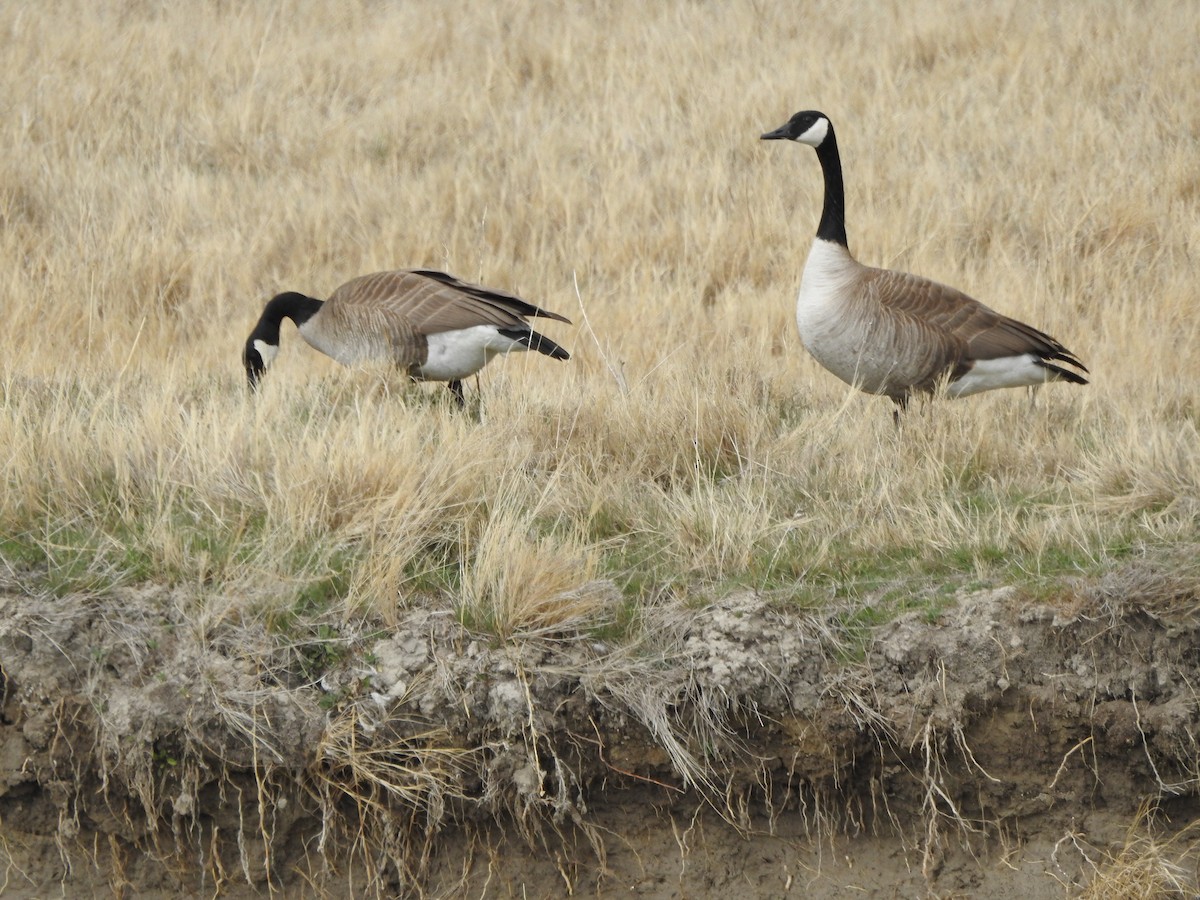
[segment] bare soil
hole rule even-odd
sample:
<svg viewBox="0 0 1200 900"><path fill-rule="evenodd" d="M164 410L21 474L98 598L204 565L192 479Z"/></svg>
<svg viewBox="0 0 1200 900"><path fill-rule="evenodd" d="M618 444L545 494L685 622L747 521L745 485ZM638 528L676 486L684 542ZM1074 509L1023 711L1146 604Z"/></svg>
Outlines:
<svg viewBox="0 0 1200 900"><path fill-rule="evenodd" d="M1200 596L1197 577L1160 562L1142 562L1036 602L1010 588L963 595L939 617L909 613L848 644L840 613L801 611L782 600L743 592L696 610L650 610L645 641L612 646L583 630L500 641L469 633L449 614L418 607L385 632L341 623L291 642L156 588L97 597L51 597L12 582L0 599L0 858L5 896L487 896L797 897L1062 896L1079 892L1141 853L1185 886L1198 886L1192 822L1199 812Z"/></svg>

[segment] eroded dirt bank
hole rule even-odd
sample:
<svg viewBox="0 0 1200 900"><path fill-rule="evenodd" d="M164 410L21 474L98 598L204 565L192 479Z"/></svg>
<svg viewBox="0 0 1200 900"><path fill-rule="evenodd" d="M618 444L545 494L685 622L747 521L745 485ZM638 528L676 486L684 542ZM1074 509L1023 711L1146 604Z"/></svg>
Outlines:
<svg viewBox="0 0 1200 900"><path fill-rule="evenodd" d="M182 615L180 599L154 590L107 597L45 598L14 589L0 599L0 655L4 676L0 747L0 856L8 896L126 896L381 895L566 896L842 896L849 886L881 897L966 894L1058 897L1086 883L1130 845L1130 828L1147 802L1156 810L1143 828L1171 858L1173 877L1195 886L1196 866L1182 830L1199 813L1200 578L1144 563L1038 604L1005 589L965 595L935 620L912 613L876 630L864 646L847 644L837 613L810 614L750 593L729 597L701 611L655 610L644 642L618 650L580 632L488 643L442 612L415 609L385 633L332 625L288 644L208 610Z"/></svg>

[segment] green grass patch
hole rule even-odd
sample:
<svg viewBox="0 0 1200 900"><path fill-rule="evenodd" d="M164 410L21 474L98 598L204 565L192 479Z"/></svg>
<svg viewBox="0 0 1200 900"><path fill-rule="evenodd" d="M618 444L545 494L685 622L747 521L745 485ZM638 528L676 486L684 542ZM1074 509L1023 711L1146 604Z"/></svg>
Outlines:
<svg viewBox="0 0 1200 900"><path fill-rule="evenodd" d="M461 594L462 582L461 546L455 541L439 539L429 541L404 564L400 578L399 599L402 604L414 602L427 597L455 597Z"/></svg>
<svg viewBox="0 0 1200 900"><path fill-rule="evenodd" d="M102 592L116 587L153 581L155 573L154 560L136 540L129 530L123 526L109 527L84 521L62 526L47 533L19 532L12 534L0 542L0 553L9 563L26 569L51 593L58 596L76 592L89 593Z"/></svg>

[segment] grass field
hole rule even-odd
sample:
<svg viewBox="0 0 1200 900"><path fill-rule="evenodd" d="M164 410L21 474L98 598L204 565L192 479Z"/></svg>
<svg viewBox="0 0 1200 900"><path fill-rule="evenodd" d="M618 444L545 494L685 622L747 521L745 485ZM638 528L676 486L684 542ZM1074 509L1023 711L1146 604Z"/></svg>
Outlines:
<svg viewBox="0 0 1200 900"><path fill-rule="evenodd" d="M194 602L226 614L277 615L329 602L390 617L412 598L461 606L469 619L507 633L587 612L577 589L602 576L617 579L630 605L666 591L687 601L735 583L779 589L804 601L959 581L1041 583L1099 567L1149 544L1196 542L1200 474L1196 262L1200 238L1199 99L1178 88L1200 73L1191 39L1200 17L1190 4L1064 5L1051 14L1002 4L901 4L856 16L832 4L609 5L265 4L247 6L59 3L6 6L0 268L5 315L0 445L7 448L1 520L4 559L37 567L58 590L153 580L194 588ZM1063 339L1095 372L1093 386L1044 389L1035 407L1015 391L928 407L894 433L885 401L851 392L804 355L790 315L820 203L820 169L809 150L756 139L801 107L822 107L839 126L847 175L851 244L861 259L942 279ZM247 396L239 348L267 297L287 288L322 294L363 271L429 265L522 293L577 323L549 330L575 353L567 365L524 356L496 362L481 375L482 422L453 413L435 387L338 369L289 333L262 396Z"/></svg>
<svg viewBox="0 0 1200 900"><path fill-rule="evenodd" d="M388 625L414 605L453 608L469 627L504 638L572 625L618 640L638 632L645 603L697 608L742 585L776 592L784 604L846 603L852 625L942 603L962 586L1015 585L1036 595L1155 548L1200 548L1200 319L1195 312L1200 254L1199 6L1191 2L1012 4L1004 2L790 3L312 2L169 4L129 1L0 5L6 64L0 70L0 456L0 558L21 581L52 592L103 592L118 585L167 584L200 630L224 621L263 621L282 637L360 617ZM850 246L861 260L943 280L1058 337L1092 369L1093 384L999 393L917 407L897 432L887 401L849 390L804 354L793 324L794 299L821 203L821 170L810 149L757 140L803 107L824 109L837 126L846 172ZM280 354L257 397L247 392L239 350L268 297L288 288L322 296L358 273L425 266L516 292L575 321L544 330L574 354L566 364L531 354L495 361L480 375L477 414L453 410L441 385L410 385L394 374L346 371L313 351L286 325Z"/></svg>

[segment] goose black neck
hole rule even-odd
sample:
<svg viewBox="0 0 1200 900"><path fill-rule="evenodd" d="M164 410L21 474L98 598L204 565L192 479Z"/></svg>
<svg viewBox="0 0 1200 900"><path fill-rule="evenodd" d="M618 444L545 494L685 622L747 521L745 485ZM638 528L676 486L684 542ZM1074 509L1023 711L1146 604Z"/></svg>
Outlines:
<svg viewBox="0 0 1200 900"><path fill-rule="evenodd" d="M277 324L284 318L290 318L296 326L300 326L318 312L323 305L323 301L297 292L286 292L277 295L268 303L264 311L264 318L271 317Z"/></svg>
<svg viewBox="0 0 1200 900"><path fill-rule="evenodd" d="M845 207L842 169L835 135L830 124L828 135L815 150L822 168L824 179L824 202L821 217L816 234L817 238L837 242L844 247L848 246L845 224Z"/></svg>
<svg viewBox="0 0 1200 900"><path fill-rule="evenodd" d="M286 292L275 296L266 305L249 341L261 340L273 345L278 345L281 321L285 318L290 318L296 326L300 326L318 312L323 304L321 300L296 292Z"/></svg>

